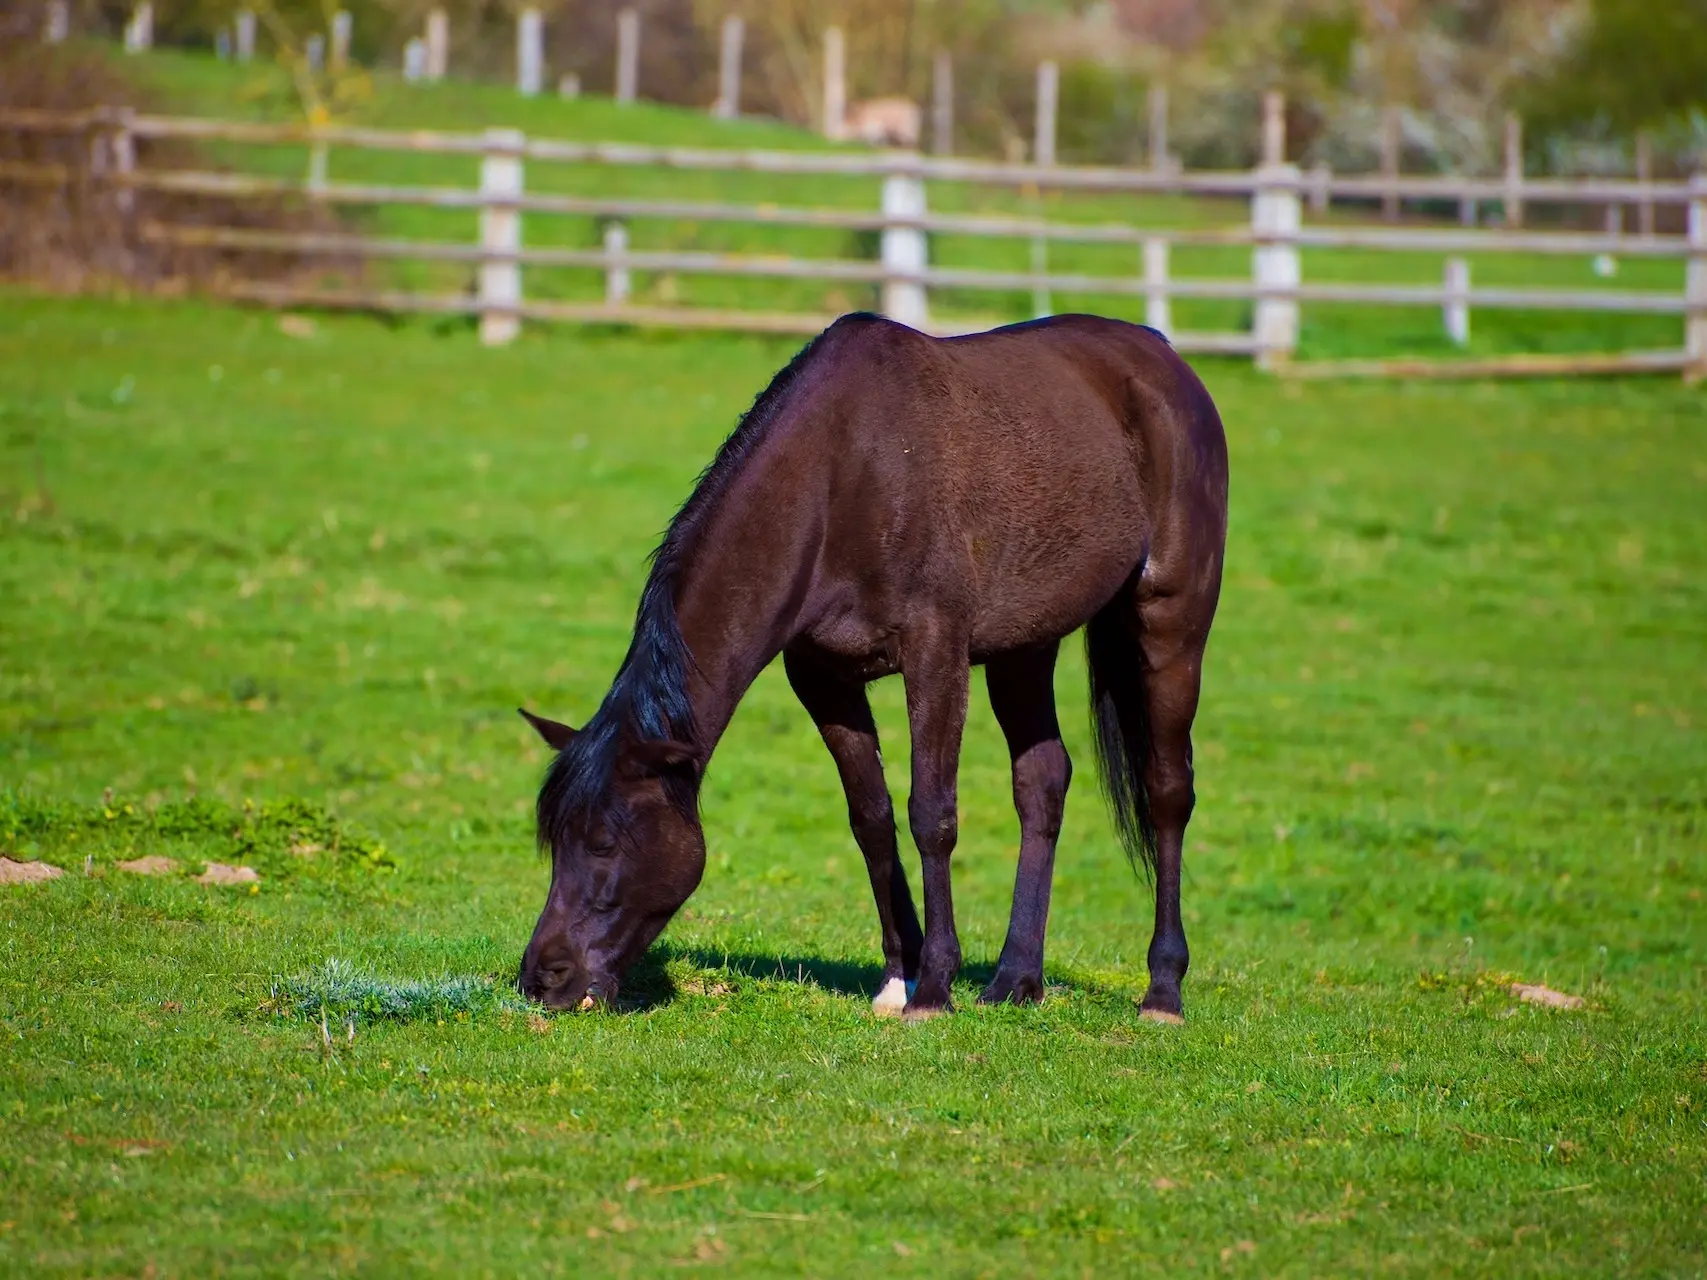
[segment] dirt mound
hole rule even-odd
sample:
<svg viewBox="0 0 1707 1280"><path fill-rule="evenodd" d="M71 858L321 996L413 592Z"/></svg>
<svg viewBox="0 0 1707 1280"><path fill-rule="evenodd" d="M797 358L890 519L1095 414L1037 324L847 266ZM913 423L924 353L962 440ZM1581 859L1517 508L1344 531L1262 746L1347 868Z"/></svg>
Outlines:
<svg viewBox="0 0 1707 1280"><path fill-rule="evenodd" d="M260 878L255 869L247 866L236 866L215 862L209 862L203 874L197 877L197 882L208 885L233 885L258 883Z"/></svg>
<svg viewBox="0 0 1707 1280"><path fill-rule="evenodd" d="M1582 997L1563 993L1540 984L1527 984L1519 982L1510 985L1509 991L1521 1001L1558 1009L1580 1009L1586 1004Z"/></svg>
<svg viewBox="0 0 1707 1280"><path fill-rule="evenodd" d="M4 856L0 856L0 884L18 884L39 882L54 879L64 874L61 869L41 861L19 862Z"/></svg>
<svg viewBox="0 0 1707 1280"><path fill-rule="evenodd" d="M116 864L119 870L134 874L148 876L160 876L173 874L178 868L178 863L170 858L158 855L151 855L128 861L121 861Z"/></svg>

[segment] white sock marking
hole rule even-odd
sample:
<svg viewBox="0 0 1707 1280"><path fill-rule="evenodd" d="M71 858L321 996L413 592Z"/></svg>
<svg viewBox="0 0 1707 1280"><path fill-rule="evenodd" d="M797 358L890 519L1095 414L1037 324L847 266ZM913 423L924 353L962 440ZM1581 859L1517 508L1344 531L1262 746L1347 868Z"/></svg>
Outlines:
<svg viewBox="0 0 1707 1280"><path fill-rule="evenodd" d="M879 1014L898 1014L903 1010L916 984L904 982L901 978L891 977L885 983L872 1001L872 1009Z"/></svg>

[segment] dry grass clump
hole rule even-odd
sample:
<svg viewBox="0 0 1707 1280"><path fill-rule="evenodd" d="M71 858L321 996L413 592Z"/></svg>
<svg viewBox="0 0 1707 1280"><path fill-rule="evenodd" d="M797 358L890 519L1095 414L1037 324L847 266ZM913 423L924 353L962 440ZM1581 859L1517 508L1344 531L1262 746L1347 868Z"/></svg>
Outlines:
<svg viewBox="0 0 1707 1280"><path fill-rule="evenodd" d="M291 196L214 196L131 188L111 180L116 158L114 126L124 110L160 110L162 105L121 74L114 62L94 49L19 41L0 44L0 274L68 292L115 285L155 290L218 286L224 280L291 279L312 268L318 277L329 269L348 274L352 264L288 252L164 244L145 233L151 223L297 231L334 231L338 223L328 211ZM193 143L184 140L136 138L134 166L137 171L216 169ZM5 123L5 113L21 111L82 112L88 121L82 129L47 131Z"/></svg>

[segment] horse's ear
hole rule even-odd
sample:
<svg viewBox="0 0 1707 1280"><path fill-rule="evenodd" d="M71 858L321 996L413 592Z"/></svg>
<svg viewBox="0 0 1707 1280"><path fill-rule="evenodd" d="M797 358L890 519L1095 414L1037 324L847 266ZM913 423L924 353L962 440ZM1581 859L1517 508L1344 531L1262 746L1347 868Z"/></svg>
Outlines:
<svg viewBox="0 0 1707 1280"><path fill-rule="evenodd" d="M559 751L566 749L575 736L577 731L567 725L535 715L524 708L518 708L519 714L529 722L547 744Z"/></svg>
<svg viewBox="0 0 1707 1280"><path fill-rule="evenodd" d="M631 750L632 758L643 768L650 772L658 774L687 772L697 777L701 770L701 760L699 751L690 744L672 740L641 741L634 744Z"/></svg>

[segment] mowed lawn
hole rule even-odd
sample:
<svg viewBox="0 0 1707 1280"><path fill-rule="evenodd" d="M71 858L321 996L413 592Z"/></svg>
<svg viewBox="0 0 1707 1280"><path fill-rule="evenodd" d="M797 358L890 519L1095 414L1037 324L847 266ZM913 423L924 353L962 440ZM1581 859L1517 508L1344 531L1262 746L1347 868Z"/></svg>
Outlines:
<svg viewBox="0 0 1707 1280"><path fill-rule="evenodd" d="M706 882L648 960L630 1012L541 1018L504 995L547 883L528 820L545 753L512 711L520 703L578 722L592 711L623 652L646 553L717 443L792 348L777 341L556 330L487 352L464 326L324 319L295 337L270 316L191 304L0 296L0 825L15 860L45 859L65 875L0 893L0 1272L63 1275L371 1272L655 1274L670 1264L752 1274L1698 1274L1706 1263L1707 982L1707 399L1671 380L1474 385L1284 384L1228 362L1203 365L1230 432L1234 495L1228 579L1207 668L1184 902L1193 953L1184 1028L1140 1022L1150 897L1122 860L1091 777L1082 656L1069 645L1058 687L1078 772L1059 858L1045 1006L976 1007L1003 934L1017 840L1004 753L979 688L966 741L956 888L967 962L956 1015L916 1027L872 1018L876 922L831 765L777 670L760 678L714 759L703 800L711 854ZM908 763L898 687L874 689L898 798ZM371 992L319 1015L310 995L330 959ZM209 859L257 866L259 885L205 886L192 878ZM1518 1003L1516 979L1586 998L1577 1011ZM385 1009L386 984L443 979L435 997ZM143 878L117 860L171 855L180 874Z"/></svg>

